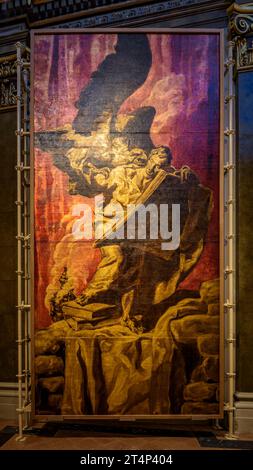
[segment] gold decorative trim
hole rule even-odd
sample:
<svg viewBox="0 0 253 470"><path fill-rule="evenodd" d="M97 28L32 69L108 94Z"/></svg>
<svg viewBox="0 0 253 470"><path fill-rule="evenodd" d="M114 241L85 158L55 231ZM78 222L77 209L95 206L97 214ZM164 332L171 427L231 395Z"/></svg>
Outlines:
<svg viewBox="0 0 253 470"><path fill-rule="evenodd" d="M250 3L242 5L238 5L237 3L233 3L227 10L229 18L229 26L231 39L235 42L236 52L236 67L237 71L251 69L253 69L253 3Z"/></svg>
<svg viewBox="0 0 253 470"><path fill-rule="evenodd" d="M0 57L0 64L7 62L15 61L16 59L16 54L13 54L11 55Z"/></svg>
<svg viewBox="0 0 253 470"><path fill-rule="evenodd" d="M244 5L238 5L237 3L233 3L228 9L227 11L230 18L230 31L233 36L239 35L239 36L248 34L253 32L253 3L249 3Z"/></svg>
<svg viewBox="0 0 253 470"><path fill-rule="evenodd" d="M253 69L253 38L239 37L236 42L237 62L236 60L237 66L237 70L248 69Z"/></svg>
<svg viewBox="0 0 253 470"><path fill-rule="evenodd" d="M253 3L249 3L240 5L236 3L233 3L227 10L228 14L230 14L234 12L239 13L245 14L252 13L253 13Z"/></svg>
<svg viewBox="0 0 253 470"><path fill-rule="evenodd" d="M0 110L3 110L15 107L16 103L16 97L17 93L16 84L16 55L12 54L14 55L4 56L6 57L0 57Z"/></svg>

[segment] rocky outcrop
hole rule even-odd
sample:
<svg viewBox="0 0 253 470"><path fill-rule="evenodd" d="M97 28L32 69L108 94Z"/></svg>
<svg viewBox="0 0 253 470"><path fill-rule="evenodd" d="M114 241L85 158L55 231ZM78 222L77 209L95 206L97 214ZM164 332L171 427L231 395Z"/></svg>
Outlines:
<svg viewBox="0 0 253 470"><path fill-rule="evenodd" d="M200 289L200 296L203 301L207 304L211 304L220 302L219 301L220 289L220 283L218 279L217 280L213 280L207 281L202 283Z"/></svg>
<svg viewBox="0 0 253 470"><path fill-rule="evenodd" d="M35 366L36 374L40 376L56 376L60 374L63 374L64 370L64 363L62 359L62 358L53 355L50 355L46 356L37 356L35 359Z"/></svg>
<svg viewBox="0 0 253 470"><path fill-rule="evenodd" d="M205 357L205 358L202 365L204 373L206 380L216 382L218 383L219 379L219 356L217 355L212 355L214 356L209 356Z"/></svg>
<svg viewBox="0 0 253 470"><path fill-rule="evenodd" d="M210 414L211 415L220 413L219 412L219 407L218 403L207 403L202 401L200 402L186 402L182 407L181 413L187 415L206 415Z"/></svg>
<svg viewBox="0 0 253 470"><path fill-rule="evenodd" d="M184 400L187 401L194 401L198 402L203 401L212 401L215 397L216 391L218 386L214 384L210 384L202 381L201 382L197 382L188 384L185 388L184 391Z"/></svg>
<svg viewBox="0 0 253 470"><path fill-rule="evenodd" d="M63 376L59 376L57 377L52 377L42 378L38 380L38 382L41 388L51 393L63 392L64 386L64 378Z"/></svg>
<svg viewBox="0 0 253 470"><path fill-rule="evenodd" d="M219 335L217 334L205 334L200 336L199 336L197 340L198 348L200 353L203 357L211 355L218 355L219 351ZM217 328L219 325L219 319L216 317L213 318L217 318Z"/></svg>
<svg viewBox="0 0 253 470"><path fill-rule="evenodd" d="M210 303L212 304L208 304L208 315L215 316L219 316L220 314L220 304L218 303Z"/></svg>
<svg viewBox="0 0 253 470"><path fill-rule="evenodd" d="M52 324L49 328L38 331L35 336L35 356L41 355L48 354L57 354L62 346L64 346L65 342L66 335L68 330L68 326L66 322L56 322Z"/></svg>
<svg viewBox="0 0 253 470"><path fill-rule="evenodd" d="M203 368L203 364L201 362L201 364L195 367L191 375L191 382L199 382L204 381L206 380L206 376Z"/></svg>
<svg viewBox="0 0 253 470"><path fill-rule="evenodd" d="M195 311L187 307L187 300L190 308L190 299L186 299L182 315L176 315L171 321L170 325L172 334L175 342L183 355L185 364L185 372L186 380L184 380L184 390L181 402L181 414L218 414L219 380L219 371L220 323L219 284L218 280L203 282L200 288L200 298L195 304Z"/></svg>
<svg viewBox="0 0 253 470"><path fill-rule="evenodd" d="M64 321L53 323L49 328L38 331L35 337L35 362L36 384L36 402L39 409L42 413L48 412L58 414L61 412L61 404L64 390L65 360L65 340L68 329L68 324Z"/></svg>
<svg viewBox="0 0 253 470"><path fill-rule="evenodd" d="M53 410L53 411L57 413L60 412L62 400L62 394L56 394L50 393L48 396L48 404L49 408Z"/></svg>
<svg viewBox="0 0 253 470"><path fill-rule="evenodd" d="M50 328L38 332L35 343L36 358L35 365L37 376L37 387L40 398L40 408L44 412L82 415L89 414L142 414L146 415L165 414L208 415L219 413L219 324L217 288L217 281L207 281L200 287L200 297L197 291L192 298L180 298L176 304L167 308L152 331L144 333L131 332L125 325L116 325L79 331L73 331L65 320L53 324Z"/></svg>
<svg viewBox="0 0 253 470"><path fill-rule="evenodd" d="M199 337L206 334L213 333L214 335L219 333L219 317L213 317L205 315L201 315L197 314L192 315L191 312L184 317L180 319L176 319L171 322L171 330L176 342L181 343L196 343Z"/></svg>

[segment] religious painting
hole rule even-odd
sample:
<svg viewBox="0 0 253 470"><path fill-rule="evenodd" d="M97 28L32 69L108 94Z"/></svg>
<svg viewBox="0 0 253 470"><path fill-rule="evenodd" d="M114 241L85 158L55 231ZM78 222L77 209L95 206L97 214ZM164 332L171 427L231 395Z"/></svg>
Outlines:
<svg viewBox="0 0 253 470"><path fill-rule="evenodd" d="M220 31L164 30L149 31L127 30L75 30L35 31L32 37L32 149L33 191L32 200L34 224L33 243L33 354L34 414L39 415L87 418L129 415L139 417L217 417L222 415L223 364L222 285L220 274L222 266L221 239L221 172L222 154L221 139L222 117L220 113L222 97L221 70L221 35Z"/></svg>

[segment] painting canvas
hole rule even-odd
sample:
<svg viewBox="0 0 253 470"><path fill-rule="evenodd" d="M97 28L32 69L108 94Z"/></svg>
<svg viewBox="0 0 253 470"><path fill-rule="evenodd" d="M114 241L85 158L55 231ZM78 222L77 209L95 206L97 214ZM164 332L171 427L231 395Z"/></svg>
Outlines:
<svg viewBox="0 0 253 470"><path fill-rule="evenodd" d="M33 243L33 355L34 411L36 415L62 415L67 417L122 416L151 417L222 416L222 389L223 362L222 343L221 253L220 204L222 151L220 142L222 86L220 81L221 35L219 31L135 31L70 31L34 31L32 41L33 66L32 73L32 149L33 191L32 200L34 224Z"/></svg>

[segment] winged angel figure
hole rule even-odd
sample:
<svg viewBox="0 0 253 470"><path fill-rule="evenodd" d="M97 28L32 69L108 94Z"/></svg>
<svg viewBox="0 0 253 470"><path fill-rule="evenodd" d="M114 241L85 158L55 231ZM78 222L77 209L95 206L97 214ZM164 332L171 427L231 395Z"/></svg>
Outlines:
<svg viewBox="0 0 253 470"><path fill-rule="evenodd" d="M171 301L179 283L185 278L197 262L202 252L211 210L211 191L199 184L198 177L186 165L177 171L172 165L172 154L165 141L165 146L155 147L151 138L150 131L156 112L154 107L142 107L127 115L121 114L120 109L124 102L145 82L152 64L152 56L147 34L127 34L119 33L114 52L106 56L92 75L88 84L81 92L76 106L78 111L73 123L65 128L52 131L35 133L35 145L44 151L50 152L53 156L55 166L69 176L69 193L93 197L102 194L105 202L100 214L103 223L112 217L112 208L119 203L123 209L123 217L117 226L125 225L128 219L127 209L131 204L136 206L154 204L158 207L165 203L170 207L174 204L180 204L180 239L178 245L169 250L161 250L161 236L156 239L119 238L102 236L95 243L101 250L101 260L93 277L84 291L79 296L65 297L72 300L57 306L61 316L77 309L80 318L90 305L95 312L99 306L112 306L128 326L135 331L151 330L164 309L164 302ZM52 315L56 306L52 299ZM171 215L168 219L168 225L172 224ZM161 218L160 210L157 217Z"/></svg>

